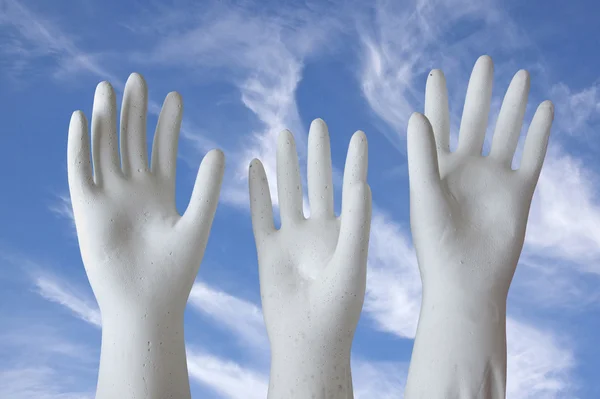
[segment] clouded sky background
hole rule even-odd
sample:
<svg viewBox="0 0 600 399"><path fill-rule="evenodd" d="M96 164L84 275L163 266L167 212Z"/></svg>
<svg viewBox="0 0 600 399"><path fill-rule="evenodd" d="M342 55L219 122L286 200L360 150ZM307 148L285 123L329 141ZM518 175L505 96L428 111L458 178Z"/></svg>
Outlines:
<svg viewBox="0 0 600 399"><path fill-rule="evenodd" d="M408 223L408 191L405 132L410 113L423 110L426 77L431 68L442 68L448 83L454 146L468 80L477 57L489 53L496 66L488 142L505 92L514 73L523 68L531 73L531 90L523 135L537 105L548 98L555 103L556 113L550 147L531 210L525 247L509 294L508 323L508 399L600 398L600 184L600 106L599 7L595 2L462 0L350 1L130 1L0 0L0 108L2 205L0 211L0 399L80 399L94 397L100 342L100 316L81 261L70 208L66 170L67 128L72 111L80 109L90 118L95 85L105 79L112 83L119 97L130 72L141 72L149 86L149 141L164 97L173 89L182 93L185 108L177 176L177 203L181 212L186 207L202 156L216 146L226 153L226 175L209 243L186 312L186 337L193 398L265 399L270 352L261 313L256 256L250 221L246 179L248 163L254 156L262 159L273 187L277 133L285 127L293 131L305 167L307 127L314 118L323 118L329 126L334 167L340 177L350 136L358 129L365 131L369 141L369 180L373 193L373 216L366 301L353 346L353 375L356 399L401 398L418 317L421 286ZM339 211L340 185L337 181L335 202Z"/></svg>

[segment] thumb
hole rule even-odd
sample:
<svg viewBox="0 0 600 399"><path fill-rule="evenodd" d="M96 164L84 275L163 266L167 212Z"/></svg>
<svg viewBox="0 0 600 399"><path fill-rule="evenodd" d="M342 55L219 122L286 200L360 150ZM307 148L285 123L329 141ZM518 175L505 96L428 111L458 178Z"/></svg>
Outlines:
<svg viewBox="0 0 600 399"><path fill-rule="evenodd" d="M197 245L205 246L208 238L218 203L219 195L224 172L224 154L219 150L210 150L201 162L189 204L180 222L194 236L197 241Z"/></svg>
<svg viewBox="0 0 600 399"><path fill-rule="evenodd" d="M432 198L440 193L440 177L438 159L435 140L432 127L427 117L422 114L416 112L411 115L408 125L407 138L407 152L409 175L409 182L411 195L415 194L423 198Z"/></svg>
<svg viewBox="0 0 600 399"><path fill-rule="evenodd" d="M343 270L340 277L352 279L356 277L360 277L366 274L366 267L369 243L372 208L372 197L369 185L363 181L358 181L353 183L346 192L346 196L342 200L342 206L340 232L334 257L335 259L335 264L343 268L350 268L350 270Z"/></svg>

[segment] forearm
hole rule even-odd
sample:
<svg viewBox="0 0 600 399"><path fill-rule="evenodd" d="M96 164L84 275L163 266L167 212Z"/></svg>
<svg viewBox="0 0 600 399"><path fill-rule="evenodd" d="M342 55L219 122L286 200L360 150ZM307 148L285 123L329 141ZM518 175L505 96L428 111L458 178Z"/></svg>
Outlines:
<svg viewBox="0 0 600 399"><path fill-rule="evenodd" d="M145 312L103 316L102 343L96 399L133 398L158 399L168 398L187 399L191 397L188 378L183 327L183 313L161 312L165 314Z"/></svg>
<svg viewBox="0 0 600 399"><path fill-rule="evenodd" d="M337 351L333 353L326 348L318 346L314 346L306 349L287 347L282 350L272 349L270 380L268 394L268 399L304 399L308 398L321 399L353 399L353 394L350 363L350 350Z"/></svg>
<svg viewBox="0 0 600 399"><path fill-rule="evenodd" d="M424 292L420 317L408 377L405 395L405 399L504 399L506 390L506 298L499 295L494 297L475 295L470 296L461 292L433 292Z"/></svg>

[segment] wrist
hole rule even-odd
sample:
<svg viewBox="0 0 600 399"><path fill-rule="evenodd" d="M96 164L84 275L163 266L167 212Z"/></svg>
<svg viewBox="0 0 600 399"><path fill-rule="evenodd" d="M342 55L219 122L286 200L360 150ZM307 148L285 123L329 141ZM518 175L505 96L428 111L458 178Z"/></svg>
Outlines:
<svg viewBox="0 0 600 399"><path fill-rule="evenodd" d="M156 347L166 347L174 345L185 345L184 340L184 335L183 316L176 313L154 313L146 312L140 313L124 312L124 313L102 316L102 343L110 345L114 350L118 350L124 352L136 352L141 347L146 347L151 349L150 351Z"/></svg>
<svg viewBox="0 0 600 399"><path fill-rule="evenodd" d="M124 309L118 312L103 313L101 355L98 382L97 398L132 397L162 398L167 397L190 398L183 328L183 315L178 312L165 311L139 312L140 309Z"/></svg>
<svg viewBox="0 0 600 399"><path fill-rule="evenodd" d="M445 347L444 351L455 351L463 347L478 354L483 358L488 352L492 357L505 350L506 342L506 299L497 296L484 293L467 292L459 290L449 290L447 286L443 289L432 290L424 287L418 329L418 339L428 341L430 345Z"/></svg>
<svg viewBox="0 0 600 399"><path fill-rule="evenodd" d="M503 398L506 385L506 299L500 296L477 292L469 292L458 290L450 290L448 286L434 290L432 286L424 287L421 310L405 394L405 398L429 397L433 398L452 397L480 397L483 388L489 397L495 399ZM430 384L433 376L436 384Z"/></svg>
<svg viewBox="0 0 600 399"><path fill-rule="evenodd" d="M174 306L170 306L163 304L141 304L116 306L112 306L105 308L101 308L102 329L114 332L126 330L166 332L170 330L172 331L175 326L183 326L184 316L184 310Z"/></svg>
<svg viewBox="0 0 600 399"><path fill-rule="evenodd" d="M301 347L297 345L281 346L272 346L270 381L268 399L321 397L346 399L353 397L350 364L350 348L341 348L326 344L318 345L307 347Z"/></svg>
<svg viewBox="0 0 600 399"><path fill-rule="evenodd" d="M488 291L480 291L476 289L466 289L448 284L444 285L440 284L423 284L423 288L421 310L421 317L434 318L440 322L480 325L496 325L499 323L505 324L506 314L506 297L502 295Z"/></svg>

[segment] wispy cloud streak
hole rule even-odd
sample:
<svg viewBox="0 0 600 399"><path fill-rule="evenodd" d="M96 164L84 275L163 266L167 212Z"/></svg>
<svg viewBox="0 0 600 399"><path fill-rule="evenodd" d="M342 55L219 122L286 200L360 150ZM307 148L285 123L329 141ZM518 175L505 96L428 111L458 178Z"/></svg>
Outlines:
<svg viewBox="0 0 600 399"><path fill-rule="evenodd" d="M257 348L264 351L268 346L268 342L261 309L253 303L241 299L224 292L211 287L203 283L197 282L193 287L190 296L190 303L193 308L210 317L213 321L231 331L247 346Z"/></svg>
<svg viewBox="0 0 600 399"><path fill-rule="evenodd" d="M77 293L70 287L66 284L55 278L47 276L38 276L35 281L35 285L39 293L42 297L65 307L71 311L75 316L88 323L96 327L101 327L101 316L99 310L94 302Z"/></svg>

